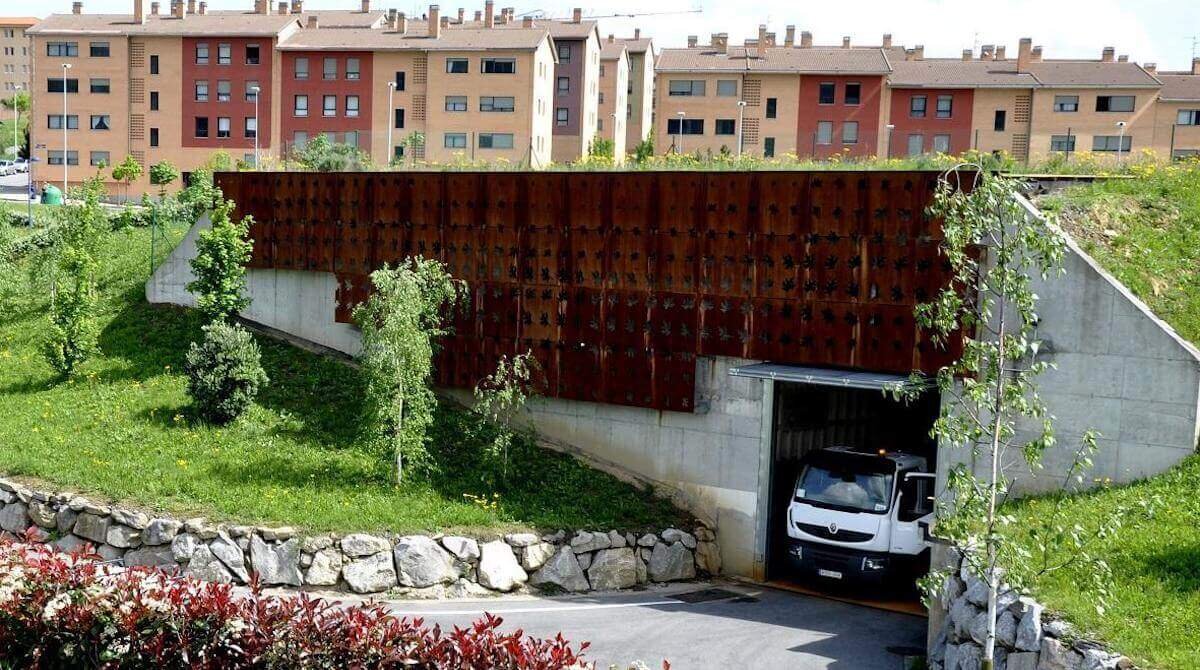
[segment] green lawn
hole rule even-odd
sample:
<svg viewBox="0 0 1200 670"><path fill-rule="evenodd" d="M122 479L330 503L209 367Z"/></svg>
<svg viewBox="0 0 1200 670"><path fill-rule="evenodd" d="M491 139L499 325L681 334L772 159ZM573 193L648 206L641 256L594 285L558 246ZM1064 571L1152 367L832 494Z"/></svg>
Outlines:
<svg viewBox="0 0 1200 670"><path fill-rule="evenodd" d="M0 318L0 473L44 480L50 485L180 514L198 514L250 523L288 524L314 530L496 530L520 527L634 528L681 522L677 512L666 502L561 455L527 445L514 451L515 483L486 506L467 499L467 495L492 497L495 492L482 483L473 455L491 430L460 411L444 409L439 413L434 443L443 472L397 489L386 459L361 447L358 430L362 392L359 376L347 364L308 353L268 338L260 338L270 384L247 416L228 428L212 428L191 420L181 368L187 344L198 338L200 319L188 310L147 305L143 287L149 267L149 233L144 228L111 233L104 239L102 288L104 311L99 356L87 364L76 380L58 383L37 349L45 329L46 286L26 285L16 311ZM185 232L177 227L168 233L176 240Z"/></svg>

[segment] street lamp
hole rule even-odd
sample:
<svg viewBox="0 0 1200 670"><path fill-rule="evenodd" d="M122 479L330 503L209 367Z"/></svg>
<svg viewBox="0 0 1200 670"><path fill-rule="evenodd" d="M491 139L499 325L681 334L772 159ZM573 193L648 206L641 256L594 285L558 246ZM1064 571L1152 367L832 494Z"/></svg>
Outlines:
<svg viewBox="0 0 1200 670"><path fill-rule="evenodd" d="M68 92L67 78L68 72L72 65L68 63L63 63L63 116L62 120L63 138L63 151L62 155L63 165L63 201L66 202L68 186L68 166L69 162L68 155L68 105L67 90Z"/></svg>
<svg viewBox="0 0 1200 670"><path fill-rule="evenodd" d="M676 113L680 118L677 148L679 154L683 155L683 145L684 123L687 112L681 111Z"/></svg>
<svg viewBox="0 0 1200 670"><path fill-rule="evenodd" d="M389 117L387 120L387 143L388 163L390 167L394 158L393 135L393 129L395 122L394 93L396 89L396 81L388 81L389 93L389 103L388 107L389 113Z"/></svg>
<svg viewBox="0 0 1200 670"><path fill-rule="evenodd" d="M747 105L746 101L742 100L737 101L738 111L737 145L737 157L741 158L743 150L743 124L744 110Z"/></svg>
<svg viewBox="0 0 1200 670"><path fill-rule="evenodd" d="M895 128L895 124L887 124L885 127L887 132L886 143L886 158L890 159L892 156L892 144L893 132Z"/></svg>
<svg viewBox="0 0 1200 670"><path fill-rule="evenodd" d="M14 160L19 157L19 151L18 128L19 123L18 100L18 94L22 88L20 84L16 84L14 88L13 100L14 122L13 128L14 130Z"/></svg>
<svg viewBox="0 0 1200 670"><path fill-rule="evenodd" d="M254 117L255 121L254 134L254 152L255 162L254 160L255 171L259 171L260 167L259 146L259 136L260 132L259 127L259 108L260 86L250 86L250 91L254 97Z"/></svg>
<svg viewBox="0 0 1200 670"><path fill-rule="evenodd" d="M1117 165L1121 167L1122 161L1123 139L1125 135L1125 131L1127 124L1125 121L1118 121L1116 125L1119 130L1119 136L1117 152Z"/></svg>

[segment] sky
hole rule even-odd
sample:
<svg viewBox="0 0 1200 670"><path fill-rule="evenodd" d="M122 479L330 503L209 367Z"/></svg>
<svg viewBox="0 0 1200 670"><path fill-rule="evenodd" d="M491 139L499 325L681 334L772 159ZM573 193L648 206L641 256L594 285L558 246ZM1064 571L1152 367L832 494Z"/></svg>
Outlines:
<svg viewBox="0 0 1200 670"><path fill-rule="evenodd" d="M688 35L699 35L702 45L713 32L728 32L732 43L757 35L757 25L764 23L782 39L786 24L795 24L798 32L811 31L817 44L840 44L842 36L850 36L853 43L878 44L883 33L893 33L896 44L924 44L926 56L957 57L964 49L986 44L1007 44L1009 53L1014 55L1019 37L1032 36L1035 45L1043 45L1045 58L1098 58L1103 47L1109 45L1138 62L1156 62L1161 70L1189 70L1193 53L1200 56L1200 2L1186 0L992 0L985 2L934 0L838 0L834 2L795 0L640 0L623 0L600 2L537 0L497 0L497 6L514 6L518 15L536 11L550 17L570 17L572 6L583 6L585 15L599 18L601 34L631 35L634 27L639 27L662 47L684 47ZM85 13L131 13L132 0L84 0ZM373 9L393 7L411 14L424 13L430 3L407 0L372 0ZM483 0L441 0L442 12L453 14L461 4L469 15L483 6ZM305 0L306 8L357 8L360 0ZM210 9L250 9L253 0L209 0ZM44 0L36 5L52 12L70 12L71 0ZM18 0L3 0L1 13L13 13ZM641 14L635 18L611 16ZM162 0L164 11L170 0Z"/></svg>

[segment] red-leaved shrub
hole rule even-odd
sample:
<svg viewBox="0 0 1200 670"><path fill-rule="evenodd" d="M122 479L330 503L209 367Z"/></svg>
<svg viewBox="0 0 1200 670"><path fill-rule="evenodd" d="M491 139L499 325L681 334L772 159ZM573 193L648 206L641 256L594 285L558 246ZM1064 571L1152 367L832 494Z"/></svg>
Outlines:
<svg viewBox="0 0 1200 670"><path fill-rule="evenodd" d="M546 670L576 666L586 667L580 656L587 643L576 650L560 635L551 641L527 637L520 631L500 633L501 619L488 614L468 628L449 631L425 626L421 619L395 618L380 606L346 605L300 595L284 597L263 595L254 585L249 589L197 581L149 568L122 569L104 565L93 555L59 553L44 545L0 541L0 667L9 668L261 668L401 668Z"/></svg>

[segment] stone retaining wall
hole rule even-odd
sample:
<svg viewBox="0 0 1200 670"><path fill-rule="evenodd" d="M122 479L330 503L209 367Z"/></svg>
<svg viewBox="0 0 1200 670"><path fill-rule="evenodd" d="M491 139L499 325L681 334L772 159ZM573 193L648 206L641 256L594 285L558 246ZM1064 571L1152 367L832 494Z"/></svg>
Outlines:
<svg viewBox="0 0 1200 670"><path fill-rule="evenodd" d="M1127 670L1136 667L1128 658L1109 651L1103 644L1086 639L1066 621L1047 614L1043 605L1002 586L997 605L998 618L996 627L995 670ZM928 650L928 665L931 670L981 670L988 619L986 610L988 591L986 582L974 575L961 560L956 557L938 600L942 623Z"/></svg>
<svg viewBox="0 0 1200 670"><path fill-rule="evenodd" d="M580 531L549 534L518 533L489 538L436 535L391 536L361 533L301 537L295 529L212 524L201 518L180 520L104 505L67 493L45 493L0 478L0 529L8 535L31 533L35 539L69 552L90 543L103 559L129 566L151 566L180 570L182 574L213 582L246 583L256 572L262 585L342 589L364 594L390 592L411 597L461 597L531 589L574 592L631 588L640 584L688 580L720 572L720 556L713 529L700 525L691 532L673 528L654 533Z"/></svg>

